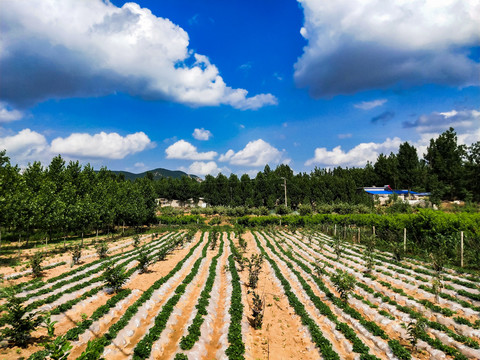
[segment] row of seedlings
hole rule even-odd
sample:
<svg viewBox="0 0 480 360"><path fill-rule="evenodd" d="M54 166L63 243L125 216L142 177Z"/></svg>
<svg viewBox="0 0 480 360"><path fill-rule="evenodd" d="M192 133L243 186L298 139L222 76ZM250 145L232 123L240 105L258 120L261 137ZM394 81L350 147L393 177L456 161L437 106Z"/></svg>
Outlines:
<svg viewBox="0 0 480 360"><path fill-rule="evenodd" d="M456 356L456 358L461 359L465 358L458 350L450 346L445 345L437 339L432 338L425 332L421 332L421 337L419 337L427 343L434 348L444 352L447 354ZM417 319L422 315L415 312L407 306L401 306L397 304L397 305L400 310L408 315L412 316L412 319ZM345 269L352 269L351 264L341 264L341 262L330 259L331 261L339 267ZM459 344L459 349L466 353L470 353L471 350L468 349ZM360 282L357 285L361 288L368 287L368 286ZM397 326L397 331L401 332L403 330ZM369 282L370 279L363 278L364 281ZM368 301L362 302L367 305L370 303ZM428 322L427 320L426 324L428 325L434 322ZM396 303L393 299L390 303ZM328 263L328 265L333 266L332 264ZM363 277L362 273L359 274ZM372 292L375 291L371 288ZM384 294L379 296L385 296ZM435 356L438 356L437 352Z"/></svg>

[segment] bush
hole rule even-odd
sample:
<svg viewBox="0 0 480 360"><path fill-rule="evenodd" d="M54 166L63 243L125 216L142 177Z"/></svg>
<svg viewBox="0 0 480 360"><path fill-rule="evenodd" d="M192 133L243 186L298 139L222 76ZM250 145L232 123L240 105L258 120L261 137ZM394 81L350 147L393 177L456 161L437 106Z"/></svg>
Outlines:
<svg viewBox="0 0 480 360"><path fill-rule="evenodd" d="M104 277L105 285L110 288L116 293L120 290L127 280L128 276L123 266L119 266L115 267L113 261L106 266L104 273Z"/></svg>
<svg viewBox="0 0 480 360"><path fill-rule="evenodd" d="M346 301L350 293L354 289L356 282L355 277L347 272L337 269L336 274L332 275L331 279L336 289L339 292L341 300Z"/></svg>
<svg viewBox="0 0 480 360"><path fill-rule="evenodd" d="M73 265L75 265L79 263L82 254L82 250L81 245L75 245L72 249L72 261Z"/></svg>
<svg viewBox="0 0 480 360"><path fill-rule="evenodd" d="M142 273L146 273L148 270L148 266L150 265L151 261L146 250L142 248L138 257L138 262L139 262L137 267L140 271Z"/></svg>
<svg viewBox="0 0 480 360"><path fill-rule="evenodd" d="M15 293L12 289L8 288L3 290L3 294L7 299L5 304L0 308L4 313L1 318L1 322L7 326L1 329L0 330L0 340L6 340L20 347L25 347L31 336L31 332L35 330L43 321L42 317L33 312L29 313L27 309L23 304L22 299L15 297Z"/></svg>
<svg viewBox="0 0 480 360"><path fill-rule="evenodd" d="M298 209L301 216L310 215L312 214L313 210L312 206L308 204L303 205L303 204L299 206Z"/></svg>
<svg viewBox="0 0 480 360"><path fill-rule="evenodd" d="M108 249L108 245L104 242L100 242L95 248L96 248L97 254L98 254L100 258L106 258L107 256Z"/></svg>
<svg viewBox="0 0 480 360"><path fill-rule="evenodd" d="M30 265L32 272L33 276L37 278L42 276L42 272L43 270L41 264L43 260L43 253L39 252L37 252L31 257L30 261Z"/></svg>
<svg viewBox="0 0 480 360"><path fill-rule="evenodd" d="M280 205L275 208L275 210L276 214L281 215L286 215L290 213L292 211L289 208L284 205Z"/></svg>

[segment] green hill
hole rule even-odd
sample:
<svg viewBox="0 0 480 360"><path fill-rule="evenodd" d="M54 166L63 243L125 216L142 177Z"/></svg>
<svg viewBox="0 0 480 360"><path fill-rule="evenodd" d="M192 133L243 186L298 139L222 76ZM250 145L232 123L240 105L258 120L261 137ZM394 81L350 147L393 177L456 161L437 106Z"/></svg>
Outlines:
<svg viewBox="0 0 480 360"><path fill-rule="evenodd" d="M150 170L137 174L125 171L111 171L118 175L123 174L127 180L134 180L138 178L144 178L148 172L152 173L155 180L167 177L176 178L174 179L180 178L183 176L187 176L199 180L201 179L197 176L192 174L188 174L182 171L178 170L174 171L162 168L158 168L156 169Z"/></svg>

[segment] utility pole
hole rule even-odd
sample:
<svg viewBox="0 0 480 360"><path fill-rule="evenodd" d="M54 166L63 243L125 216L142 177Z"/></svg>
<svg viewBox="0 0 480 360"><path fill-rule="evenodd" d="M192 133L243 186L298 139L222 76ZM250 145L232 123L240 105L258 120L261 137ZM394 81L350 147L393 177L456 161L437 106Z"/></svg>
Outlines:
<svg viewBox="0 0 480 360"><path fill-rule="evenodd" d="M287 204L287 193L286 178L284 177L280 177L284 180L284 184L282 185L284 188L285 205L287 207L288 207Z"/></svg>

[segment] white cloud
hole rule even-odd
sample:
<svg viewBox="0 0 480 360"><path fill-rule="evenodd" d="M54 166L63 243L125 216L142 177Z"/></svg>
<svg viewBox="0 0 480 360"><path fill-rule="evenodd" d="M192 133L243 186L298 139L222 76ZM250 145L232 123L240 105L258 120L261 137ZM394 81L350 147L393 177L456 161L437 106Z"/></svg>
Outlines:
<svg viewBox="0 0 480 360"><path fill-rule="evenodd" d="M245 148L237 152L231 149L224 154L220 156L219 161L228 162L233 165L239 165L256 167L268 164L277 164L282 162L283 153L268 143L261 139L250 141L245 147ZM289 158L283 161L289 162Z"/></svg>
<svg viewBox="0 0 480 360"><path fill-rule="evenodd" d="M478 28L480 21L480 0L446 0L399 0L393 1L371 0L339 0L333 1L299 0L304 10L305 23L300 32L308 42L303 54L295 65L295 79L298 86L307 87L314 98L334 96L340 94L350 94L369 89L387 88L399 83L403 87L417 86L427 83L435 83L453 86L479 85L479 64L470 58L468 48L477 45L480 39Z"/></svg>
<svg viewBox="0 0 480 360"><path fill-rule="evenodd" d="M397 152L399 147L402 142L400 138L396 137L392 139L388 138L382 143L376 143L372 142L368 143L362 143L347 151L342 150L341 146L338 146L329 151L324 147L315 149L314 158L310 159L305 162L305 166L310 166L315 164L319 164L326 167L343 166L341 167L350 166L363 167L368 161L375 162L380 153L388 154L391 152Z"/></svg>
<svg viewBox="0 0 480 360"><path fill-rule="evenodd" d="M165 151L167 159L175 159L198 160L211 160L217 156L217 152L211 151L200 153L198 152L196 147L184 140L180 140L175 143L169 146Z"/></svg>
<svg viewBox="0 0 480 360"><path fill-rule="evenodd" d="M11 109L6 103L0 101L0 123L6 123L14 121L19 120L24 116L23 112L20 111L15 109Z"/></svg>
<svg viewBox="0 0 480 360"><path fill-rule="evenodd" d="M3 0L0 21L3 25L0 62L2 77L0 88L3 97L12 104L27 106L51 98L63 98L83 96L98 96L121 92L142 98L168 100L192 106L215 106L223 104L239 109L257 109L263 106L277 104L277 100L272 94L259 94L250 98L246 89L235 89L226 85L216 66L210 63L208 58L189 49L189 36L183 29L168 19L156 16L148 9L131 2L124 4L120 9L109 1L95 0L86 1L68 0L33 0L29 1ZM17 66L20 59L23 66Z"/></svg>
<svg viewBox="0 0 480 360"><path fill-rule="evenodd" d="M45 160L45 156L48 151L48 144L45 136L37 132L31 130L27 128L14 135L0 137L0 149L4 149L7 150L7 155L12 159L12 163L18 163L25 166L25 162L33 160Z"/></svg>
<svg viewBox="0 0 480 360"><path fill-rule="evenodd" d="M198 129L197 127L192 134L195 139L205 141L210 140L208 139L214 135L208 130L203 129L205 128Z"/></svg>
<svg viewBox="0 0 480 360"><path fill-rule="evenodd" d="M190 165L188 169L188 173L196 175L203 176L207 175L207 174L215 176L219 173L222 172L223 174L227 174L231 172L228 168L219 168L215 161L211 161L207 162L199 161L195 161Z"/></svg>
<svg viewBox="0 0 480 360"><path fill-rule="evenodd" d="M51 142L51 152L58 153L75 157L94 158L122 159L129 155L142 151L154 145L145 133L139 132L125 136L122 136L117 133L108 133L102 132L97 134L91 135L87 133L74 133L65 138L58 137Z"/></svg>
<svg viewBox="0 0 480 360"><path fill-rule="evenodd" d="M92 135L84 133L73 133L66 138L58 137L49 143L44 135L27 128L22 130L15 134L10 134L6 135L0 134L0 149L6 149L8 156L12 159L12 163L17 163L21 166L25 166L29 162L34 161L49 162L53 156L60 154L64 157L74 159L78 158L91 159L122 159L129 155L136 153L155 146L150 140L147 135L142 132L122 136L116 133L107 133L103 132ZM136 163L135 167L140 168L143 163Z"/></svg>
<svg viewBox="0 0 480 360"><path fill-rule="evenodd" d="M385 99L376 99L378 100L368 101L364 101L360 103L356 104L354 104L354 107L357 108L364 110L368 110L381 106L387 102L389 100Z"/></svg>

